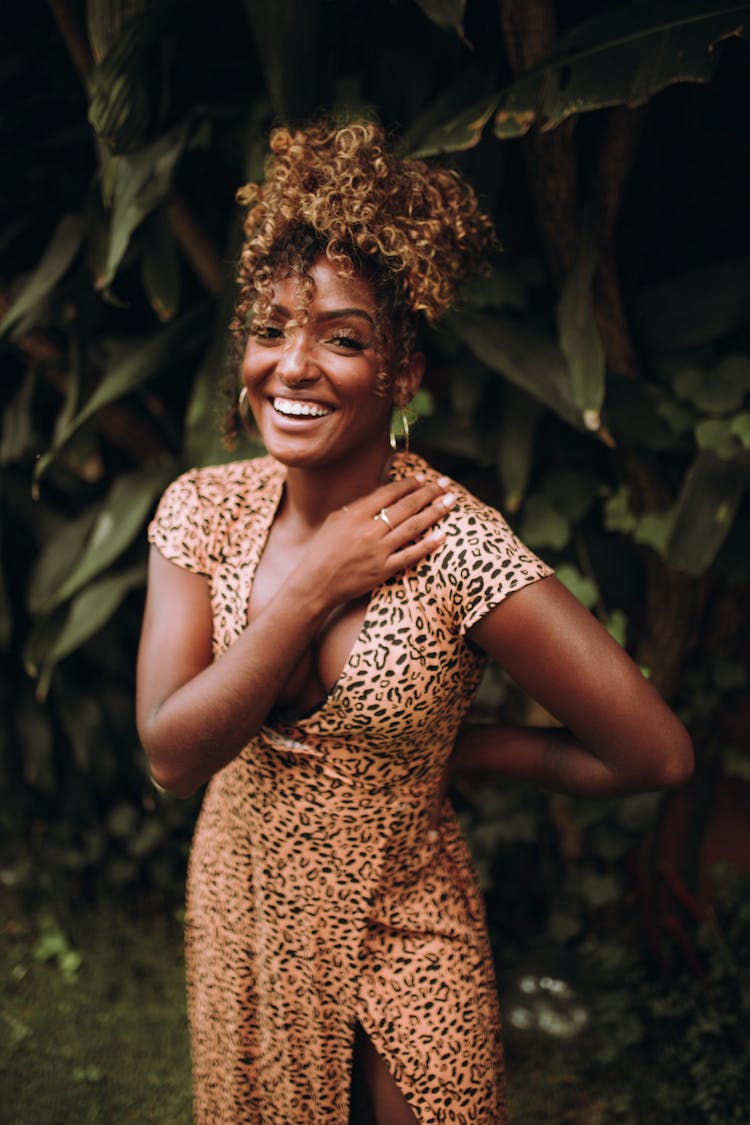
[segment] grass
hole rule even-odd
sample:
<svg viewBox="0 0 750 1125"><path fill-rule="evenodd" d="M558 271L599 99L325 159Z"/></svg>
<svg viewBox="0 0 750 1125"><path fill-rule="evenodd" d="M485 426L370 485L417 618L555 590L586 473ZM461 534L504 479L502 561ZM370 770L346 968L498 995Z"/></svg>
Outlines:
<svg viewBox="0 0 750 1125"><path fill-rule="evenodd" d="M109 903L99 908L27 910L14 895L4 891L0 911L0 1121L5 1125L94 1125L100 1121L120 1125L189 1125L191 1119L189 1061L180 928L174 921Z"/></svg>
<svg viewBox="0 0 750 1125"><path fill-rule="evenodd" d="M190 1082L181 927L176 921L135 899L131 903L105 898L95 907L55 904L48 898L31 906L6 887L0 898L0 1125L191 1125ZM661 1045L652 1058L628 1055L629 1065L597 1071L586 1065L586 1042L523 1037L508 1027L509 1096L513 1125L647 1125L668 1120L675 1125L704 1120L712 1125L748 1122L742 1099L719 1098L720 1108L703 1116L687 1108L687 1070L694 1054L708 1061L721 1087L737 1083L731 1066L742 1068L745 1055L714 1029L715 1018L692 1053L673 1058L663 1074ZM674 1087L667 1115L643 1104L640 1095L660 1080ZM673 1053L683 1035L679 1030L662 1048ZM697 1034L702 1026L696 1018L687 1016ZM676 993L668 998L671 1007L681 997ZM682 1001L692 1013L690 995ZM607 1032L592 1030L595 1038Z"/></svg>

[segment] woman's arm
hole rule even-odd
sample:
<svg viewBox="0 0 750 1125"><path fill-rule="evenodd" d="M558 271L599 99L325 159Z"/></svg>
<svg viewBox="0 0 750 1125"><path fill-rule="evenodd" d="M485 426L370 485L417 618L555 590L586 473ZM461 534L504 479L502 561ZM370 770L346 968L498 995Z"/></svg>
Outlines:
<svg viewBox="0 0 750 1125"><path fill-rule="evenodd" d="M233 645L217 661L212 661L212 613L207 579L181 569L152 549L145 612L138 659L136 713L139 732L156 783L177 795L186 796L237 755L259 729L298 662L333 608L369 591L385 579L424 558L444 537L439 528L424 535L447 511L442 487L412 478L391 483L329 516L312 540L301 563ZM387 508L394 530L373 517L383 507Z"/></svg>
<svg viewBox="0 0 750 1125"><path fill-rule="evenodd" d="M558 580L551 576L517 591L506 598L469 631L469 638L504 668L514 681L560 722L564 728L532 728L470 727L459 736L451 763L451 773L487 770L562 792L592 797L678 786L689 780L693 766L693 751L688 732L620 646Z"/></svg>

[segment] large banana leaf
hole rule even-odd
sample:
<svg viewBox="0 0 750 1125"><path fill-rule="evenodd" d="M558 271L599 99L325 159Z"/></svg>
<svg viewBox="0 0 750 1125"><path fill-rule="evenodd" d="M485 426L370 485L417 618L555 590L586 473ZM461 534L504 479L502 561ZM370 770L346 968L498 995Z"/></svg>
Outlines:
<svg viewBox="0 0 750 1125"><path fill-rule="evenodd" d="M48 540L36 560L28 588L28 607L33 615L47 614L74 595L115 561L131 544L140 531L156 499L177 472L176 464L170 463L141 468L117 477L103 502L84 512L81 516L62 525L60 532Z"/></svg>
<svg viewBox="0 0 750 1125"><path fill-rule="evenodd" d="M620 104L639 105L670 84L687 81L708 82L714 69L717 43L728 36L740 34L750 20L750 5L706 0L639 0L597 16L573 28L559 40L551 53L532 71L522 77L501 95L494 125L495 135L504 139L522 135L534 126L550 130L571 115Z"/></svg>
<svg viewBox="0 0 750 1125"><path fill-rule="evenodd" d="M61 218L42 257L22 286L10 307L0 322L0 337L7 335L12 329L31 314L52 291L71 265L83 241L84 231L83 215L76 213L68 213ZM29 326L30 321L26 320L25 327Z"/></svg>

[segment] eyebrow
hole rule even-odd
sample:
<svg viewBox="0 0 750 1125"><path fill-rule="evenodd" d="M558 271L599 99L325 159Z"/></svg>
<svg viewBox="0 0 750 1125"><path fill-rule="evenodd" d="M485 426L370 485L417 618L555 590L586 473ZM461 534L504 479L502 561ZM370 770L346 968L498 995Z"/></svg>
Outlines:
<svg viewBox="0 0 750 1125"><path fill-rule="evenodd" d="M327 322L333 320L351 316L355 316L364 319L373 329L375 326L374 318L364 309L357 307L346 307L340 309L324 310L315 318L319 321ZM274 312L281 316L291 319L293 314L285 307L278 305L273 305Z"/></svg>

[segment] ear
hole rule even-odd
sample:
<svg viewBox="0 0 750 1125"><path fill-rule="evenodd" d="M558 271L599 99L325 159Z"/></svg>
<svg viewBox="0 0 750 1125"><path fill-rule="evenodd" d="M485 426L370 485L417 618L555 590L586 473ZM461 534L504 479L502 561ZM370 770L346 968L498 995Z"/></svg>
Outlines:
<svg viewBox="0 0 750 1125"><path fill-rule="evenodd" d="M406 406L416 393L421 384L425 368L425 355L421 352L414 352L400 369L394 381L393 388L393 400L395 406Z"/></svg>

